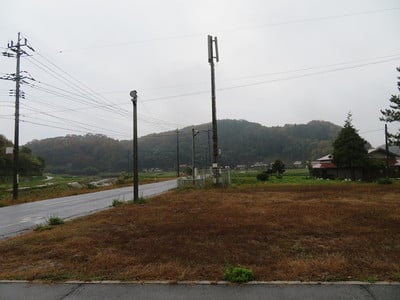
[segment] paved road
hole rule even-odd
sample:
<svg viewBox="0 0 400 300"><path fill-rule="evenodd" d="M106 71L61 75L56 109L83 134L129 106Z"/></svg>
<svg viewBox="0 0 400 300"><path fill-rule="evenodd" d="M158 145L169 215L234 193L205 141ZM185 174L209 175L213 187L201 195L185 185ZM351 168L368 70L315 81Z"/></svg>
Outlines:
<svg viewBox="0 0 400 300"><path fill-rule="evenodd" d="M0 239L16 235L31 229L38 224L45 223L50 216L57 216L63 219L69 219L89 214L109 207L114 199L117 199L125 201L133 199L133 187L126 187L117 189L66 197L51 199L0 208ZM176 179L167 181L139 186L139 197L148 197L161 193L174 188L178 185Z"/></svg>
<svg viewBox="0 0 400 300"><path fill-rule="evenodd" d="M35 300L54 300L58 299L68 300L113 299L170 300L198 300L212 299L219 300L225 299L234 300L252 299L284 300L299 299L314 300L318 299L331 300L400 300L400 284L338 284L334 283L318 284L258 284L238 285L220 284L216 285L200 284L166 284L152 283L148 284L110 283L103 283L99 284L88 283L45 284L24 282L12 283L0 282L0 299L20 300L24 299Z"/></svg>

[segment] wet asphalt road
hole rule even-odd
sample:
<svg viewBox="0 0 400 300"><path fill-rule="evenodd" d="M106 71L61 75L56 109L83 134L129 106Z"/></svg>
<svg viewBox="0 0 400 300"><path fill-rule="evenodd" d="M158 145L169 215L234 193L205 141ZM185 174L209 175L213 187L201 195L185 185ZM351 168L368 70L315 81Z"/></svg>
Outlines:
<svg viewBox="0 0 400 300"><path fill-rule="evenodd" d="M48 218L52 216L56 216L65 219L69 219L85 215L108 208L114 199L125 201L133 199L133 187L125 187L116 189L73 196L45 200L0 208L0 239L2 239L16 235L32 229L39 224L45 223ZM177 187L177 180L170 180L162 182L143 185L139 186L139 197L148 197L156 195Z"/></svg>

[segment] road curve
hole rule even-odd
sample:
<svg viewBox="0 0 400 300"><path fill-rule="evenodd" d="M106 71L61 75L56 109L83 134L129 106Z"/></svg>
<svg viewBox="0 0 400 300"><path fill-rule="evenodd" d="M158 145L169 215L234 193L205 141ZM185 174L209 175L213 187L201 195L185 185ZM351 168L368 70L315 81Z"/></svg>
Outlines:
<svg viewBox="0 0 400 300"><path fill-rule="evenodd" d="M10 237L31 229L39 224L45 223L50 216L56 216L65 219L70 219L88 214L108 208L114 199L125 201L133 199L133 187L126 187L116 189L65 197L27 203L4 207L0 208L0 239ZM169 180L163 182L141 185L139 187L139 197L150 197L167 191L177 187L177 180Z"/></svg>

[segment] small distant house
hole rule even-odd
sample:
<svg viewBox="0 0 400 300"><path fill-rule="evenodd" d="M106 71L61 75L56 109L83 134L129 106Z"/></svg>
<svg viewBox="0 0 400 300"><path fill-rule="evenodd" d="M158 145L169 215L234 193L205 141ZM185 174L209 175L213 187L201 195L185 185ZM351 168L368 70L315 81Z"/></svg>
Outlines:
<svg viewBox="0 0 400 300"><path fill-rule="evenodd" d="M372 159L383 162L381 163L386 166L386 162L387 163L390 169L391 174L389 175L398 177L400 174L400 147L398 146L390 146L387 154L385 147L381 146L376 148L368 150L368 156Z"/></svg>
<svg viewBox="0 0 400 300"><path fill-rule="evenodd" d="M243 164L240 164L236 166L235 169L238 170L246 170L247 168L247 166Z"/></svg>
<svg viewBox="0 0 400 300"><path fill-rule="evenodd" d="M311 162L311 173L314 177L326 179L330 179L343 178L343 179L352 178L352 172L354 172L354 179L372 179L384 176L384 167L386 164L386 149L380 147L368 150L368 157L382 166L380 168L376 167L364 168L358 167L351 170L350 168L338 167L333 163L333 155L329 154L316 160L316 161ZM393 176L400 174L400 156L395 152L389 151L388 156L388 163Z"/></svg>
<svg viewBox="0 0 400 300"><path fill-rule="evenodd" d="M303 166L302 161L295 161L293 164L294 168L302 168Z"/></svg>
<svg viewBox="0 0 400 300"><path fill-rule="evenodd" d="M329 154L325 156L320 158L315 161L311 162L312 170L312 176L319 178L327 179L331 179L338 178L339 174L337 166L333 163L333 154Z"/></svg>
<svg viewBox="0 0 400 300"><path fill-rule="evenodd" d="M257 162L251 165L252 170L253 169L264 169L269 167L269 164L262 162Z"/></svg>

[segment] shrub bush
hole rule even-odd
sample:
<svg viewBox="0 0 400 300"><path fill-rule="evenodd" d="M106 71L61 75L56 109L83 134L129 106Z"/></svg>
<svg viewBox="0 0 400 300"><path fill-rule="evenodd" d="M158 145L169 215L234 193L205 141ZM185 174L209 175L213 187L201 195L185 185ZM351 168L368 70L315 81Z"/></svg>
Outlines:
<svg viewBox="0 0 400 300"><path fill-rule="evenodd" d="M250 281L254 280L254 276L252 270L241 267L228 266L225 270L224 275L224 280L237 283L241 283Z"/></svg>
<svg viewBox="0 0 400 300"><path fill-rule="evenodd" d="M381 178L377 180L377 183L380 184L392 184L393 182L391 179L387 178Z"/></svg>
<svg viewBox="0 0 400 300"><path fill-rule="evenodd" d="M47 223L52 226L59 225L63 224L64 222L60 217L54 216L50 216Z"/></svg>
<svg viewBox="0 0 400 300"><path fill-rule="evenodd" d="M269 175L267 171L263 171L262 173L257 174L256 178L257 178L258 181L267 181L269 179Z"/></svg>

